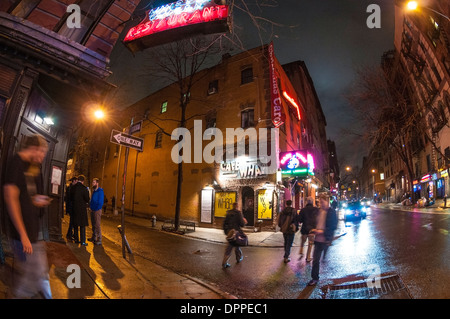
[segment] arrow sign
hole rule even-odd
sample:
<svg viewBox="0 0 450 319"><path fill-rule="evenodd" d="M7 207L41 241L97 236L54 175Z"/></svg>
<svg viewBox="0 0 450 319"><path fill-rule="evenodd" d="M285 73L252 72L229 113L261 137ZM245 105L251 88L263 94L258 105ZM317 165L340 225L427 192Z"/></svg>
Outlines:
<svg viewBox="0 0 450 319"><path fill-rule="evenodd" d="M111 136L110 138L110 142L132 148L138 150L142 152L143 150L143 145L144 139L140 138L130 135L124 133L116 130L112 130Z"/></svg>

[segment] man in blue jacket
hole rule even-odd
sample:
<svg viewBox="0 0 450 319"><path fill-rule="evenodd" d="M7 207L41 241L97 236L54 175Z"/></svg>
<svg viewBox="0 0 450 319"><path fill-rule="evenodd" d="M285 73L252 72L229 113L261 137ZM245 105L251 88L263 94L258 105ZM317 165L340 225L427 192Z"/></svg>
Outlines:
<svg viewBox="0 0 450 319"><path fill-rule="evenodd" d="M101 219L102 209L104 201L104 193L103 189L99 185L99 179L94 177L92 184L93 191L90 203L91 216L92 232L93 230L92 238L87 240L94 242L97 246L102 244L101 224Z"/></svg>

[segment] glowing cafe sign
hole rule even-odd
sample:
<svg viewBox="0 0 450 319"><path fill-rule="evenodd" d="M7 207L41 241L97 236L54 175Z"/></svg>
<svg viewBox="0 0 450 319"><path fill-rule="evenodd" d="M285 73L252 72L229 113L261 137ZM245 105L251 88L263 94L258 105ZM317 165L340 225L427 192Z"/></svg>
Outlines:
<svg viewBox="0 0 450 319"><path fill-rule="evenodd" d="M246 158L241 158L234 161L220 163L220 180L229 179L248 179L262 177L266 176L266 172L265 168L259 164L257 160L253 160Z"/></svg>
<svg viewBox="0 0 450 319"><path fill-rule="evenodd" d="M313 156L305 151L293 151L287 152L280 153L280 166L282 174L293 175L300 176L314 175L314 168L315 168Z"/></svg>
<svg viewBox="0 0 450 319"><path fill-rule="evenodd" d="M229 29L228 22L229 10L227 5L221 5L222 1L212 0L182 0L164 5L148 11L144 20L136 26L130 29L124 39L124 44L133 52L154 46L182 39L192 35L201 33L205 34L225 32Z"/></svg>

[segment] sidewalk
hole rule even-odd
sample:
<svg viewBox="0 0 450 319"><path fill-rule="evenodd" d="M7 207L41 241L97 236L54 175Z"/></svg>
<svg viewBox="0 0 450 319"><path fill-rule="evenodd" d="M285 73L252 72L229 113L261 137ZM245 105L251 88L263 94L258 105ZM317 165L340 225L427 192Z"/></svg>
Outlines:
<svg viewBox="0 0 450 319"><path fill-rule="evenodd" d="M444 206L444 202L442 199L438 199L435 204L427 207L415 207L415 205L405 206L400 203L394 203L386 202L373 205L371 206L380 208L393 210L406 211L418 213L435 214L450 214L450 200L448 201L446 209Z"/></svg>
<svg viewBox="0 0 450 319"><path fill-rule="evenodd" d="M276 248L280 248L284 247L284 240L282 232L278 231L267 231L255 232L253 227L245 227L244 231L248 237L249 246L257 247ZM194 239L220 243L227 243L223 229L200 227L196 226L195 231L187 232L183 235L173 234L176 236L185 236ZM157 220L156 227L151 227L151 220L127 215L126 218L126 222L135 224L144 227L160 231L164 222L158 221ZM301 242L301 237L298 232L294 239L293 247L299 247ZM345 233L345 229L338 228L336 231L335 236L339 236Z"/></svg>
<svg viewBox="0 0 450 319"><path fill-rule="evenodd" d="M50 283L54 299L231 299L235 298L212 285L186 275L175 273L148 260L138 255L127 255L127 259L123 259L121 246L104 236L102 245L94 245L90 243L86 248L74 243L65 243L47 242L47 248L49 264ZM0 266L0 299L8 299L11 285L13 259L9 251L8 247L4 247L6 251L6 263ZM74 271L69 269L68 265L78 265L80 269L80 288L68 288L68 283L74 283ZM67 223L63 219L63 234L67 228Z"/></svg>

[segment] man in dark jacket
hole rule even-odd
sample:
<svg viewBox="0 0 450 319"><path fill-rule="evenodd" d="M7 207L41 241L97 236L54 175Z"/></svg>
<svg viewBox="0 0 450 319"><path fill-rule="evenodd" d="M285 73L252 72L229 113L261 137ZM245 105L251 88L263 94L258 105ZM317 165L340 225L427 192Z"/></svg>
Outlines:
<svg viewBox="0 0 450 319"><path fill-rule="evenodd" d="M317 216L317 221L316 228L310 231L315 234L313 261L313 265L311 273L312 280L307 285L316 285L319 279L319 275L320 261L322 254L327 248L330 244L333 239L335 231L337 227L337 221L338 223L336 212L333 208L330 207L329 200L329 196L325 194L321 194L319 197L319 201L320 207L319 212Z"/></svg>
<svg viewBox="0 0 450 319"><path fill-rule="evenodd" d="M295 236L295 234L298 230L298 221L297 214L295 209L291 207L292 203L291 199L286 201L286 206L280 214L278 220L278 225L280 228L284 238L284 262L286 263L290 261L290 257L289 259L291 249Z"/></svg>
<svg viewBox="0 0 450 319"><path fill-rule="evenodd" d="M243 217L242 212L237 209L237 203L232 203L232 209L227 211L225 219L223 225L223 229L228 238L233 231L241 231L241 227L244 227L247 222L245 218ZM223 268L227 268L231 266L228 261L231 256L232 249L235 248L236 259L238 263L242 261L243 257L242 251L239 246L229 243L225 250L222 266Z"/></svg>
<svg viewBox="0 0 450 319"><path fill-rule="evenodd" d="M87 246L86 239L86 226L88 226L87 208L89 204L90 200L89 192L86 186L84 186L85 177L81 174L78 178L78 183L74 185L72 189L70 194L73 205L73 215L74 237L76 243L80 243L84 246ZM78 235L80 232L80 237Z"/></svg>
<svg viewBox="0 0 450 319"><path fill-rule="evenodd" d="M311 255L312 247L314 243L314 234L310 231L316 228L316 223L318 208L313 206L314 200L311 196L306 199L306 205L300 212L299 217L299 221L302 225L300 230L301 236L300 255L300 259L303 255L304 245L308 239L308 245L306 259L307 263L311 261Z"/></svg>
<svg viewBox="0 0 450 319"><path fill-rule="evenodd" d="M69 225L66 236L67 240L72 241L74 240L74 236L73 217L73 203L70 196L71 190L76 183L78 182L77 177L72 177L70 180L70 185L67 187L65 196L66 208L66 212L69 216Z"/></svg>

